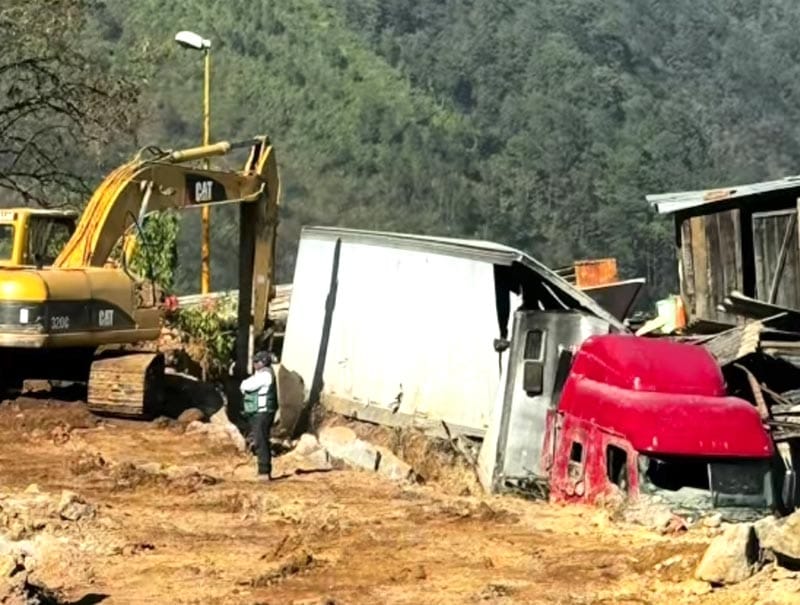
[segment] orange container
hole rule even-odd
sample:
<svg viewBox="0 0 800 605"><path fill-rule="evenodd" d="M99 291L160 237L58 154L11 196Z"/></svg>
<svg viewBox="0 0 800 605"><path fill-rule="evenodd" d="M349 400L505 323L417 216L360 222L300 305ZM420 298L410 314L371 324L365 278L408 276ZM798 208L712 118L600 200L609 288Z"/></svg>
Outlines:
<svg viewBox="0 0 800 605"><path fill-rule="evenodd" d="M574 263L575 273L575 283L576 287L581 288L604 285L613 283L619 280L618 275L616 259L612 258L597 259L577 261Z"/></svg>

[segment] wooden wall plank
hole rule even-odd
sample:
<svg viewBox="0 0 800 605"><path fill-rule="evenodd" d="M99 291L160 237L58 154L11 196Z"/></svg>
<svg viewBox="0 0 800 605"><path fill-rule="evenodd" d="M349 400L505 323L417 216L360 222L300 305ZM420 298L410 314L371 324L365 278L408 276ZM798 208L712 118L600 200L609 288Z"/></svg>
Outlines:
<svg viewBox="0 0 800 605"><path fill-rule="evenodd" d="M690 221L687 219L682 222L680 226L680 232L681 236L680 245L681 246L680 255L681 263L680 268L680 289L686 308L687 314L694 317L696 300L695 291L695 278L694 265L692 251L692 243Z"/></svg>
<svg viewBox="0 0 800 605"><path fill-rule="evenodd" d="M695 291L696 298L695 305L695 316L701 318L712 318L709 314L709 274L708 251L705 224L706 217L699 216L689 219L692 239L692 255L694 263Z"/></svg>

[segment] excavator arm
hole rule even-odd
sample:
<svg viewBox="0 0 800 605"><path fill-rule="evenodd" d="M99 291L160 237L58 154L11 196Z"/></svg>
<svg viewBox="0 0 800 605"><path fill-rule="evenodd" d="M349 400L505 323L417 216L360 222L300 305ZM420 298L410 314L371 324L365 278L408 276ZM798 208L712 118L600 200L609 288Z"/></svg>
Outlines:
<svg viewBox="0 0 800 605"><path fill-rule="evenodd" d="M266 325L268 304L273 289L275 245L278 219L280 184L274 150L266 136L260 136L245 142L235 143L224 142L183 150L168 152L146 150L139 153L136 158L113 171L96 190L90 199L71 238L53 264L53 268L66 269L105 265L120 238L135 236L134 223L141 222L145 215L159 210L192 208L212 204L238 203L252 205L246 214L253 222L245 227L252 230L252 315L254 336L258 336ZM225 171L196 168L190 162L216 156L223 156L238 148L247 147L251 150L242 171ZM127 255L133 249L128 238L123 253ZM152 157L142 158L148 152Z"/></svg>

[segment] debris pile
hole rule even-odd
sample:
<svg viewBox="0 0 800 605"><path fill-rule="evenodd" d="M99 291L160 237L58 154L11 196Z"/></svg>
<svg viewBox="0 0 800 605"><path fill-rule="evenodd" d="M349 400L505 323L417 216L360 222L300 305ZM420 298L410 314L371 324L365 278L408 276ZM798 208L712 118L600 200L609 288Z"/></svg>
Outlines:
<svg viewBox="0 0 800 605"><path fill-rule="evenodd" d="M19 604L59 603L58 590L61 581L70 573L83 573L84 569L72 563L82 531L80 526L94 520L97 514L95 506L85 500L80 494L67 490L59 494L41 492L37 484L31 484L22 494L0 494L0 603ZM75 545L71 541L70 536L75 537ZM70 572L65 571L70 566Z"/></svg>
<svg viewBox="0 0 800 605"><path fill-rule="evenodd" d="M743 582L770 563L774 564L775 568L785 570L788 578L793 572L800 571L800 511L780 520L770 516L753 523L745 523L731 524L724 527L721 534L714 538L705 553L695 573L697 579L716 585L728 585Z"/></svg>

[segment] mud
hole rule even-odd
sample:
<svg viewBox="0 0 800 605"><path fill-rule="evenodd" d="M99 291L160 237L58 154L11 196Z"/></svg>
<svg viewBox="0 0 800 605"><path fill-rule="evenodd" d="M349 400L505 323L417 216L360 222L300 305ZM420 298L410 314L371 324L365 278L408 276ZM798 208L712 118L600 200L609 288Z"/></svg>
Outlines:
<svg viewBox="0 0 800 605"><path fill-rule="evenodd" d="M711 535L703 528L666 536L635 525L612 521L594 509L556 506L509 497L485 497L450 479L453 469L428 470L425 485L395 483L371 473L346 470L298 473L297 458L287 454L277 458L275 472L284 479L268 483L255 482L253 460L234 451L215 449L206 435L157 428L153 423L97 421L72 404L59 405L40 400L32 405L0 406L0 497L18 502L39 500L47 506L13 509L33 511L23 536L35 553L26 582L56 602L149 603L391 604L644 603L649 605L784 603L798 602L800 582L796 577L775 577L769 567L744 584L718 590L690 578ZM64 490L72 490L93 512L75 521L60 519L56 510ZM65 441L53 440L47 431L62 426L70 438ZM441 446L442 459L458 464L461 455ZM471 472L467 461L454 472L467 482ZM430 459L434 448L420 457Z"/></svg>

